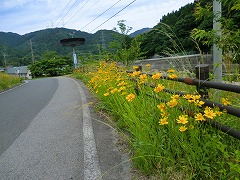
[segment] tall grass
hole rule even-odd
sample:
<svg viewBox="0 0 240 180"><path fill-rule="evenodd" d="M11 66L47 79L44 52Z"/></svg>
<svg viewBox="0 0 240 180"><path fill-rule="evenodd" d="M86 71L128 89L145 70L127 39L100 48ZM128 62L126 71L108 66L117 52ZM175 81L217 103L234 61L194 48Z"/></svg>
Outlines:
<svg viewBox="0 0 240 180"><path fill-rule="evenodd" d="M220 112L218 108L203 107L204 103L199 100L200 96L196 94L195 88L190 88L186 86L179 86L178 82L169 81L161 78L161 73L157 73L150 77L146 75L142 75L137 71L131 74L127 74L124 69L117 67L115 63L111 63L101 62L92 72L89 68L87 72L77 72L76 75L81 78L88 79L88 87L100 98L104 105L103 109L114 115L117 126L126 132L131 140L129 144L131 149L133 165L146 175L156 174L164 179L237 179L240 175L240 151L239 140L233 138L209 126L205 123L206 119L221 121L228 121L232 128L236 128L238 118L230 116L225 112ZM192 93L197 95L187 95L182 97L177 94L169 94L164 91L165 88L174 89ZM167 72L168 78L177 78L176 72L172 69ZM144 86L147 83L154 87Z"/></svg>
<svg viewBox="0 0 240 180"><path fill-rule="evenodd" d="M0 73L0 91L8 89L20 83L21 82L21 78L20 78L16 76L9 75L4 73Z"/></svg>

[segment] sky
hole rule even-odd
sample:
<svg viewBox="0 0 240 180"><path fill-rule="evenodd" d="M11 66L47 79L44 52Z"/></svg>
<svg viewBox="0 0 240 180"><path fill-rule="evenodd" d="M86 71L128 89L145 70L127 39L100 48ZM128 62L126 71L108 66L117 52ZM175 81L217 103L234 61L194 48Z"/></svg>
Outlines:
<svg viewBox="0 0 240 180"><path fill-rule="evenodd" d="M125 20L126 25L132 28L131 32L147 27L151 28L157 24L163 16L184 6L195 1L193 0L0 0L0 32L12 32L22 35L39 30L50 28L62 27L84 31L90 33L94 33L99 30L104 29L112 30L114 27L118 27L116 23L120 20Z"/></svg>

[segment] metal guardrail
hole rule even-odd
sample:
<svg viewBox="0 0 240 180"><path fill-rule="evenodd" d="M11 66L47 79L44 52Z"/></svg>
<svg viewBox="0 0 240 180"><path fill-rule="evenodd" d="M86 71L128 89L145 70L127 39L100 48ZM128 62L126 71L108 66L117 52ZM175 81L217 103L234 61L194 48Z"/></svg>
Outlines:
<svg viewBox="0 0 240 180"><path fill-rule="evenodd" d="M209 100L206 99L209 98L208 91L209 88L217 89L231 92L240 93L240 86L238 85L228 84L216 82L213 82L209 81L209 69L208 65L203 64L198 66L195 67L196 73L196 78L187 78L179 77L172 79L170 78L166 75L162 75L161 78L173 81L181 82L186 84L188 85L192 85L196 86L198 93L203 97L199 99L201 100L205 103L204 106L214 107L218 106L221 111L226 110L228 114L235 115L233 116L240 117L240 109L234 108L235 107L226 106L220 103L213 102ZM240 140L240 132L232 128L213 120L207 120L206 122L213 127L223 132L228 134L235 138ZM172 90L166 89L163 90L169 93L183 95L187 94L189 93L181 92L177 92ZM147 74L148 76L152 76L153 74L151 73L141 72L141 74ZM129 70L125 71L128 73L132 73L135 71Z"/></svg>

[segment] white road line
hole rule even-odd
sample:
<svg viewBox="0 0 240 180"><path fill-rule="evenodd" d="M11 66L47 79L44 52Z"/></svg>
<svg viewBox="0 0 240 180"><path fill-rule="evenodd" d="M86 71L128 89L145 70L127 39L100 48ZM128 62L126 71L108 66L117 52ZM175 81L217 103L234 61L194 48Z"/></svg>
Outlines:
<svg viewBox="0 0 240 180"><path fill-rule="evenodd" d="M1 94L8 92L22 86L23 85L27 84L29 82L27 81L23 81L25 82L21 84L7 90L5 90L1 92L0 93Z"/></svg>
<svg viewBox="0 0 240 180"><path fill-rule="evenodd" d="M77 81L73 80L76 84L79 90L81 98L82 103L83 119L83 132L84 152L84 180L95 180L100 178L101 177L101 173L98 156L95 140L93 131L91 117L90 113L85 94L83 90Z"/></svg>

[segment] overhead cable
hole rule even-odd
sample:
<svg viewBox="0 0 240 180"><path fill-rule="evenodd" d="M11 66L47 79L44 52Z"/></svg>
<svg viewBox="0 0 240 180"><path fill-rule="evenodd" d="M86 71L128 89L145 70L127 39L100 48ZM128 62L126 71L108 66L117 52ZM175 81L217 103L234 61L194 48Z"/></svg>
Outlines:
<svg viewBox="0 0 240 180"><path fill-rule="evenodd" d="M78 0L76 0L72 6L70 8L62 19L64 19L73 7L74 7ZM61 21L56 25L57 26Z"/></svg>
<svg viewBox="0 0 240 180"><path fill-rule="evenodd" d="M59 15L56 20L51 24L54 25L55 23L60 17L68 6L72 1L73 0L70 0L63 10Z"/></svg>
<svg viewBox="0 0 240 180"><path fill-rule="evenodd" d="M97 0L91 7L91 8L89 8L83 13L79 16L78 15L78 19L77 19L70 24L69 27L70 27L78 20L84 15L92 8L96 5L96 4L100 2L102 0Z"/></svg>
<svg viewBox="0 0 240 180"><path fill-rule="evenodd" d="M107 22L118 14L125 9L135 2L137 0L135 0L133 1L119 11L108 19L101 24L91 31L92 32Z"/></svg>
<svg viewBox="0 0 240 180"><path fill-rule="evenodd" d="M118 0L118 1L106 10L102 13L96 17L96 18L91 21L86 25L82 28L80 30L84 29L86 27L100 17L105 13L112 8L122 0Z"/></svg>
<svg viewBox="0 0 240 180"><path fill-rule="evenodd" d="M91 0L87 0L77 11L74 15L72 15L66 23L68 23L80 10Z"/></svg>

